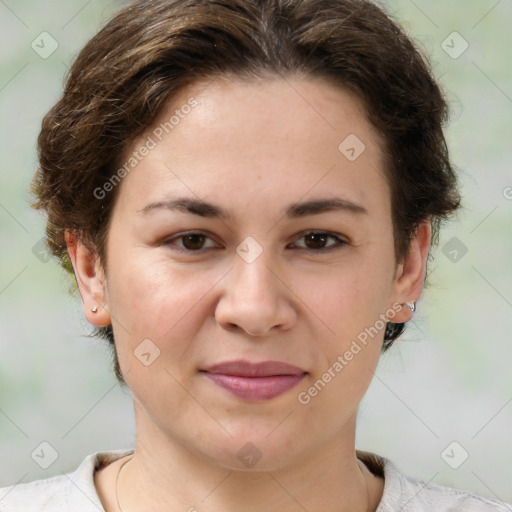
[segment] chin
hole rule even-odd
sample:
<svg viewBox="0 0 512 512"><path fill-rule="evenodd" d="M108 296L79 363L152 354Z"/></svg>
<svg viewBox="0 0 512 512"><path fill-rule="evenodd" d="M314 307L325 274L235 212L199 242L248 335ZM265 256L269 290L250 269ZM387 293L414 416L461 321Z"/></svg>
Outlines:
<svg viewBox="0 0 512 512"><path fill-rule="evenodd" d="M291 434L283 428L281 433L275 423L273 432L267 428L258 429L245 426L242 433L236 434L232 432L233 437L225 438L222 442L215 445L209 445L208 450L202 452L216 464L232 471L251 471L255 472L266 471L276 471L284 468L300 458L301 447L296 442L297 436Z"/></svg>

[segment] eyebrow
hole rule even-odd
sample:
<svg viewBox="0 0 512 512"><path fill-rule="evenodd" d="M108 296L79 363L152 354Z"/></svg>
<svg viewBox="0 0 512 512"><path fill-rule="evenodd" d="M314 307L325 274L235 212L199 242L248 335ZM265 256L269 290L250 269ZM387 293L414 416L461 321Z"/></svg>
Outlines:
<svg viewBox="0 0 512 512"><path fill-rule="evenodd" d="M299 218L311 215L319 214L331 211L342 211L355 214L360 214L368 215L368 211L364 206L346 199L340 198L328 198L294 203L290 205L285 209L284 216L291 218ZM173 199L155 202L149 204L137 212L146 215L158 209L176 210L204 217L228 219L232 218L231 214L227 211L219 206L202 200L186 197L181 197Z"/></svg>

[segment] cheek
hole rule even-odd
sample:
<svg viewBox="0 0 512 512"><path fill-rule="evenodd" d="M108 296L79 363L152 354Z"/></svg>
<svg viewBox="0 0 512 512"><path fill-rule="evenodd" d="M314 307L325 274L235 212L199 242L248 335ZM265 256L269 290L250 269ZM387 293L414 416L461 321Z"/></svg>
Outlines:
<svg viewBox="0 0 512 512"><path fill-rule="evenodd" d="M378 364L386 322L380 316L386 312L391 291L393 262L391 251L383 251L381 246L381 251L364 250L345 261L320 279L316 279L316 286L312 286L314 280L309 279L304 281L306 286L302 293L308 290L307 306L316 314L318 327L313 332L319 333L315 340L316 349L321 356L317 361L314 374L303 388L307 395L303 395L306 401L310 396L311 413L317 408L321 410L335 410L336 422L342 420L338 415L353 411L366 391L373 377L372 371Z"/></svg>
<svg viewBox="0 0 512 512"><path fill-rule="evenodd" d="M314 428L323 428L326 414L331 417L329 425L337 428L356 408L369 386L380 355L385 322L378 316L386 311L382 295L386 274L366 265L347 265L344 269L337 272L331 272L331 277L324 280L323 285L308 293L307 305L315 314L314 321L317 325L310 330L314 333L314 342L317 359L314 369L308 381L301 388L303 401L309 401L307 405L311 420L319 424Z"/></svg>
<svg viewBox="0 0 512 512"><path fill-rule="evenodd" d="M180 361L201 325L197 315L205 314L201 310L201 301L209 292L217 280L204 272L192 272L170 264L168 260L154 258L128 257L115 267L109 280L109 298L113 323L117 341L120 363L122 358L122 352L133 351L145 339L150 339L161 351L163 355L172 357L174 361Z"/></svg>
<svg viewBox="0 0 512 512"><path fill-rule="evenodd" d="M133 257L121 262L112 273L109 289L113 327L119 363L128 386L134 398L155 411L162 407L166 410L175 410L180 407L185 407L190 398L179 383L184 382L195 373L198 333L204 323L206 312L202 300L218 279L209 279L204 273L184 271L170 265L169 261ZM162 388L168 392L160 396L153 391Z"/></svg>
<svg viewBox="0 0 512 512"><path fill-rule="evenodd" d="M359 255L355 253L336 266L325 270L322 274L317 274L301 278L301 288L300 295L305 297L305 304L318 320L324 331L327 339L337 339L339 343L348 341L366 327L373 325L380 314L385 312L388 306L387 302L391 292L392 270L391 260L386 261L369 252L361 251Z"/></svg>

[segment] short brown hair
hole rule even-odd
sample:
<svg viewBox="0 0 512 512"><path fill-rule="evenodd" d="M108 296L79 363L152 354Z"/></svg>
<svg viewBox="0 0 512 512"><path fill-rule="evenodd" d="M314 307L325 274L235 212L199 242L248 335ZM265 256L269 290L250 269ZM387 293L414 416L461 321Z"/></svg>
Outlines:
<svg viewBox="0 0 512 512"><path fill-rule="evenodd" d="M71 67L62 96L44 118L38 141L39 166L32 182L33 207L46 210L48 217L46 233L49 248L65 269L73 274L64 237L64 229L70 229L98 256L107 272L105 249L110 217L118 186L100 200L94 199L94 191L113 175L125 150L154 120L166 101L179 90L199 79L229 74L247 78L295 74L322 78L354 93L363 103L370 121L385 141L386 151L384 157L391 196L395 251L397 263L407 254L411 238L421 222L431 219L434 245L438 244L439 225L460 206L460 198L443 131L448 115L447 103L426 59L396 21L369 0L138 0L124 8L86 44ZM111 326L96 329L94 334L111 342L116 377L123 385ZM387 349L403 331L405 325L388 322L382 350Z"/></svg>

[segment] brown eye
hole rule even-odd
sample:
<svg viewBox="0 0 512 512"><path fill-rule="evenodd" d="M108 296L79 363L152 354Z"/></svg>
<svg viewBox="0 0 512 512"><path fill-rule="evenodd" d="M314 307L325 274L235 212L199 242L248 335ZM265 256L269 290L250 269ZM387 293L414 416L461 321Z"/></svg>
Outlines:
<svg viewBox="0 0 512 512"><path fill-rule="evenodd" d="M180 237L183 241L183 245L186 249L191 250L197 250L201 249L206 237L200 234L190 234L188 235L184 235Z"/></svg>
<svg viewBox="0 0 512 512"><path fill-rule="evenodd" d="M325 252L334 249L340 248L340 246L348 244L347 242L332 234L325 232L310 232L303 235L299 240L303 239L305 243L305 247L301 247L307 251L316 252ZM329 239L333 240L337 243L331 244L326 246L326 244Z"/></svg>
<svg viewBox="0 0 512 512"><path fill-rule="evenodd" d="M164 245L170 247L179 252L200 252L204 249L212 248L216 247L210 237L203 233L184 233L164 241ZM206 240L210 240L210 246L205 247Z"/></svg>
<svg viewBox="0 0 512 512"><path fill-rule="evenodd" d="M331 237L327 236L329 235L322 234L313 234L307 235L304 237L307 247L310 249L320 249L325 247L326 240Z"/></svg>

